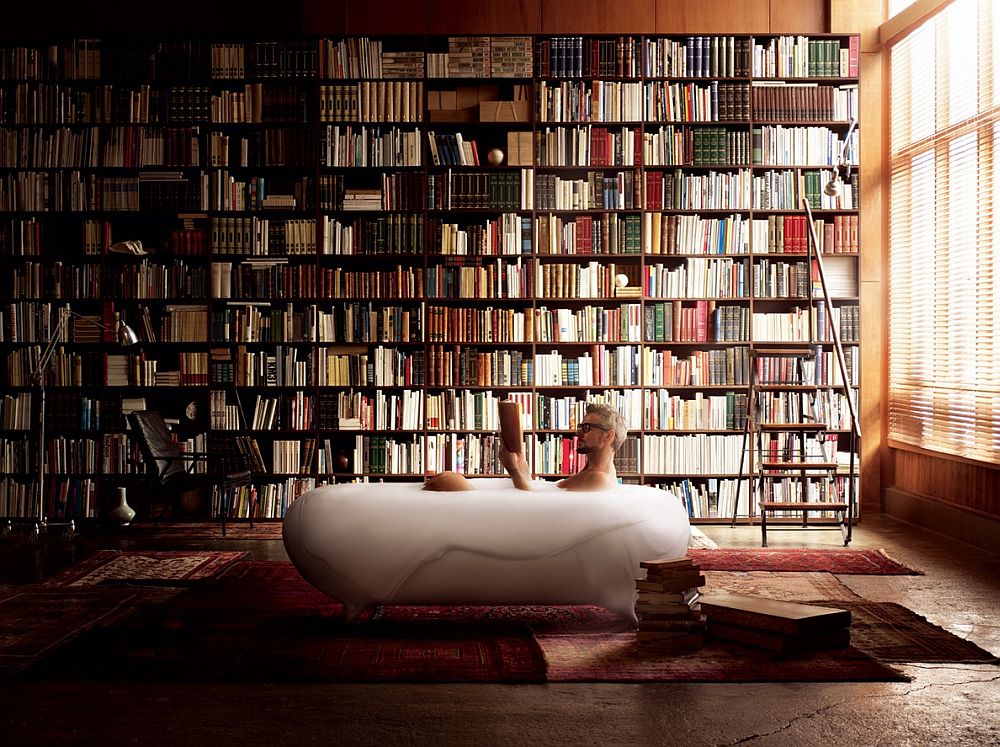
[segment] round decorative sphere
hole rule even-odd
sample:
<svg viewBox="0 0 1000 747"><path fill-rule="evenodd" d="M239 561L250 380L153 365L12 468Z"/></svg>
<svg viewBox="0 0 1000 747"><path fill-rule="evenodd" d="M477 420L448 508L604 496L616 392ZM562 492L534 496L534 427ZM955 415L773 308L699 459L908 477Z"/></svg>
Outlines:
<svg viewBox="0 0 1000 747"><path fill-rule="evenodd" d="M622 288L626 287L629 283L629 279L627 275L622 273L616 275L615 281L617 287Z"/></svg>
<svg viewBox="0 0 1000 747"><path fill-rule="evenodd" d="M490 150L487 157L490 164L497 166L502 164L505 157L504 153L500 148L495 148Z"/></svg>

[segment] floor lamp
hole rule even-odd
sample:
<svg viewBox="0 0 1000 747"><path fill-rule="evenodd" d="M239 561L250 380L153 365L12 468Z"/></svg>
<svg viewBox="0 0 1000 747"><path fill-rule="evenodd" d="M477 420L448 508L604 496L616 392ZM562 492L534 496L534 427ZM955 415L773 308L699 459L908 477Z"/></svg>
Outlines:
<svg viewBox="0 0 1000 747"><path fill-rule="evenodd" d="M53 361L57 347L64 342L63 337L72 316L100 329L112 332L117 343L123 347L133 346L139 342L139 338L133 329L123 321L117 313L113 326L108 326L91 317L85 316L65 307L58 310L59 317L47 344L30 376L31 382L38 387L40 400L40 420L38 432L38 450L36 458L38 493L38 514L33 529L33 539L37 539L49 524L44 512L44 488L47 462L46 453L46 378ZM64 538L72 538L75 530L74 522L70 518L65 524Z"/></svg>

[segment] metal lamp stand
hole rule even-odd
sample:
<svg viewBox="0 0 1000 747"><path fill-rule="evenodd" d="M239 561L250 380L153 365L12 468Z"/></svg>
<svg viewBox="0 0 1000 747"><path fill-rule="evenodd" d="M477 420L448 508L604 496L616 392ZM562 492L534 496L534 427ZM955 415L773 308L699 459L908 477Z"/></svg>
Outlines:
<svg viewBox="0 0 1000 747"><path fill-rule="evenodd" d="M36 459L37 477L37 516L23 520L29 531L29 542L37 542L50 526L63 526L62 538L68 541L74 537L76 527L73 518L62 521L53 521L46 516L44 511L46 469L48 461L46 457L46 377L51 366L57 347L64 342L63 337L70 317L75 317L106 331L113 332L117 343L123 347L135 345L139 341L135 331L116 314L115 325L111 327L65 307L58 310L59 317L46 347L42 353L35 368L31 373L31 380L39 389L39 422ZM0 539L7 540L12 533L15 525L13 519L8 518L6 524L0 528Z"/></svg>

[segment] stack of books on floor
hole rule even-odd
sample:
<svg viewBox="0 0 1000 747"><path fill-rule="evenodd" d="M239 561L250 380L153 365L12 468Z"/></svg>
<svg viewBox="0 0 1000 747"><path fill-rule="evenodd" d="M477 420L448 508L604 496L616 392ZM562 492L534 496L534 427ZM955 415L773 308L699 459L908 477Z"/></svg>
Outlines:
<svg viewBox="0 0 1000 747"><path fill-rule="evenodd" d="M799 653L821 648L837 648L849 645L851 614L849 610L768 599L748 595L721 593L703 596L699 606L707 620L709 636L738 642L786 654Z"/></svg>
<svg viewBox="0 0 1000 747"><path fill-rule="evenodd" d="M697 607L700 587L705 584L705 578L700 571L700 567L688 558L670 558L640 562L640 567L646 569L646 578L636 580L637 598L635 610L639 619L637 637L640 644L680 647L697 645L703 642L705 627L704 619Z"/></svg>

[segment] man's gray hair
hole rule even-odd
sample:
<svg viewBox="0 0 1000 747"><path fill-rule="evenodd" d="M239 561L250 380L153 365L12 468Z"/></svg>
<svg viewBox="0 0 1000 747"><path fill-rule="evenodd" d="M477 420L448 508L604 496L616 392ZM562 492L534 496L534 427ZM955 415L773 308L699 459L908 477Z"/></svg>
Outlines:
<svg viewBox="0 0 1000 747"><path fill-rule="evenodd" d="M586 407L585 414L595 414L601 417L603 425L611 429L614 433L615 437L613 447L616 451L625 442L628 431L628 427L624 417L618 410L610 405L603 403L589 403Z"/></svg>

